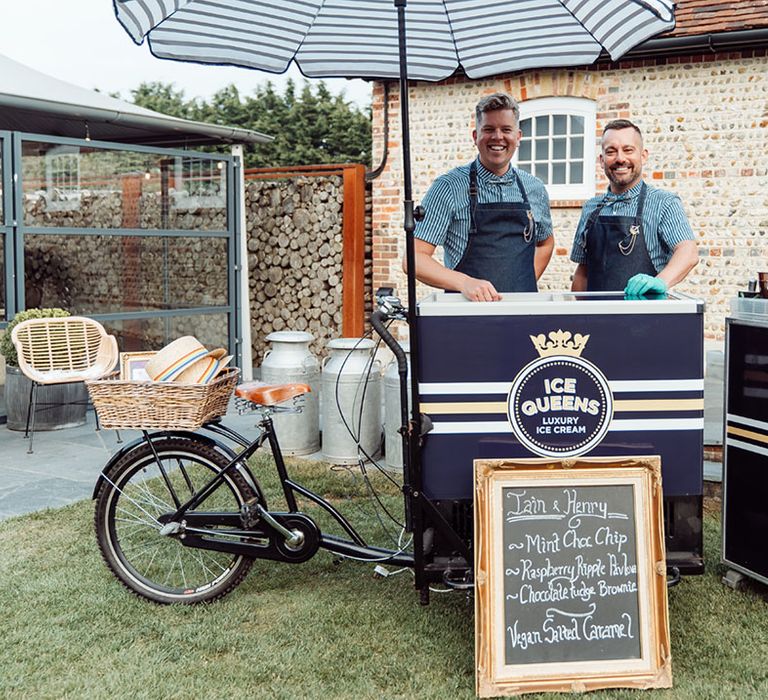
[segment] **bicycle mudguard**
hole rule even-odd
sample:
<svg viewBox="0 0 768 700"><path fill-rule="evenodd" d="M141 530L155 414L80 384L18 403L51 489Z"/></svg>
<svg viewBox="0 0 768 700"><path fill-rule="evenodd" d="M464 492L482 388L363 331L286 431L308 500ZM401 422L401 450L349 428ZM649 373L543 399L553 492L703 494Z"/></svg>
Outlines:
<svg viewBox="0 0 768 700"><path fill-rule="evenodd" d="M150 438L176 438L193 440L219 451L230 461L237 456L236 452L225 444L208 436L195 432L181 430L175 431L168 431L164 430L150 433ZM91 498L95 500L104 477L118 461L131 451L147 444L145 437L140 437L125 445L110 457L97 479ZM259 496L263 496L261 489L246 461L237 465L238 470L244 475L250 486L254 487Z"/></svg>

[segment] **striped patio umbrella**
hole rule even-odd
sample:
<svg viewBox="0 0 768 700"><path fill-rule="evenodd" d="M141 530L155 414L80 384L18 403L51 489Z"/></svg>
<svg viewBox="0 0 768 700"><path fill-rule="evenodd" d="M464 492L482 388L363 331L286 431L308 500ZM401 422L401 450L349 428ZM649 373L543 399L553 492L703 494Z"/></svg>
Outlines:
<svg viewBox="0 0 768 700"><path fill-rule="evenodd" d="M615 60L639 43L674 26L672 0L406 0L382 0L114 0L117 17L137 44L147 38L151 52L161 58L204 63L234 65L282 74L293 60L308 78L347 77L394 79L400 78L398 6L405 10L408 78L435 82L449 76L461 67L469 78L479 78L517 70L591 64L603 49Z"/></svg>
<svg viewBox="0 0 768 700"><path fill-rule="evenodd" d="M674 27L674 2L670 0L113 0L116 16L136 43L148 40L150 50L156 57L181 61L238 66L282 74L293 61L308 78L338 77L400 80L402 132L404 211L408 268L413 271L413 236L414 224L411 182L407 79L438 81L460 70L473 79L526 69L589 65L604 51L615 61L640 42ZM414 277L409 273L408 294L412 356L418 358ZM412 373L412 427L418 431L418 381L415 361Z"/></svg>

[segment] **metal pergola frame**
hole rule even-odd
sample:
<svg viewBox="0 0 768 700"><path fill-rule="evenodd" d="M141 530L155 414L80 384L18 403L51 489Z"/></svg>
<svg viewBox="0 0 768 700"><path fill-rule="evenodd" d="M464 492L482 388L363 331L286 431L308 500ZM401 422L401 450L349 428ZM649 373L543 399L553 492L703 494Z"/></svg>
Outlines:
<svg viewBox="0 0 768 700"><path fill-rule="evenodd" d="M230 154L153 147L102 141L56 137L43 134L0 131L3 213L0 231L4 238L3 258L6 304L6 318L0 318L0 331L17 312L26 308L25 297L24 243L27 235L87 236L91 235L184 238L223 238L227 240L227 304L162 310L130 311L106 313L92 313L86 308L79 311L101 322L184 317L214 314L227 314L228 344L238 366L242 365L243 356L240 281L242 270L240 239L242 235L237 171L242 165L239 159ZM177 157L226 162L226 229L205 231L176 229L90 228L28 226L24 223L22 150L24 142L30 142L149 154L161 157Z"/></svg>

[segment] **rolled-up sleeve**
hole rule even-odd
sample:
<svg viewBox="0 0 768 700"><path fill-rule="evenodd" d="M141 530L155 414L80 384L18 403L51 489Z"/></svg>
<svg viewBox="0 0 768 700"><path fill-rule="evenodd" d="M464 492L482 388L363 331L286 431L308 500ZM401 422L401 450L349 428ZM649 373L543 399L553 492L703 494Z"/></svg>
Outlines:
<svg viewBox="0 0 768 700"><path fill-rule="evenodd" d="M667 249L669 251L673 251L678 244L686 240L696 240L689 223L680 199L677 195L669 195L666 200L659 222L657 234L659 239Z"/></svg>
<svg viewBox="0 0 768 700"><path fill-rule="evenodd" d="M553 227L548 194L545 187L541 186L537 190L531 203L536 223L536 242L543 241L553 235Z"/></svg>
<svg viewBox="0 0 768 700"><path fill-rule="evenodd" d="M436 246L444 245L449 228L455 216L456 200L448 179L444 176L440 176L433 183L424 197L421 203L425 211L424 219L417 222L414 237Z"/></svg>

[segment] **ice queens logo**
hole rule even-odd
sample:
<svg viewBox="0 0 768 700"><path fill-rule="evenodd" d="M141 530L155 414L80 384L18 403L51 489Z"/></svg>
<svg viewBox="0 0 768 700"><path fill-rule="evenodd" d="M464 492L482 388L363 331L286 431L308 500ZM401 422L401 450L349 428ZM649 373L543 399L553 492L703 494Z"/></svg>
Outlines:
<svg viewBox="0 0 768 700"><path fill-rule="evenodd" d="M530 337L540 357L523 367L515 379L508 397L508 417L515 435L526 448L538 455L550 457L571 457L587 453L603 439L613 416L613 398L606 378L598 368L580 356L589 339L589 335L573 334L568 331L559 330Z"/></svg>

